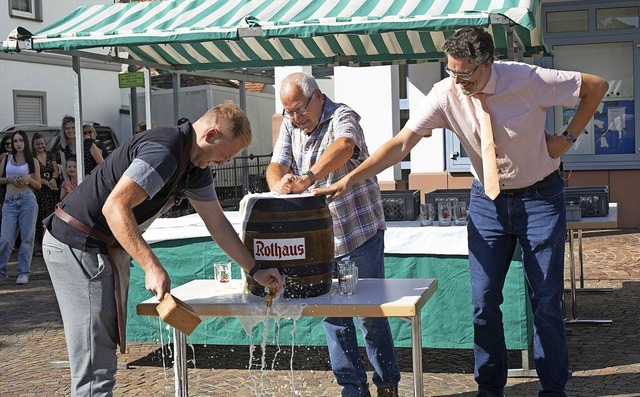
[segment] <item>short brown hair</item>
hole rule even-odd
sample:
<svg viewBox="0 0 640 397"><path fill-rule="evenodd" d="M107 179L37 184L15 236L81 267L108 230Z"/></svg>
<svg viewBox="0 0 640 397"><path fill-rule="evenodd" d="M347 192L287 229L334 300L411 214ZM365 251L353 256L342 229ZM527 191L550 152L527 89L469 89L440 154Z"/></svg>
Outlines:
<svg viewBox="0 0 640 397"><path fill-rule="evenodd" d="M208 124L213 124L225 129L221 132L232 134L230 138L234 140L239 139L245 147L251 143L252 135L250 123L244 111L237 106L234 102L228 100L208 110L201 118Z"/></svg>

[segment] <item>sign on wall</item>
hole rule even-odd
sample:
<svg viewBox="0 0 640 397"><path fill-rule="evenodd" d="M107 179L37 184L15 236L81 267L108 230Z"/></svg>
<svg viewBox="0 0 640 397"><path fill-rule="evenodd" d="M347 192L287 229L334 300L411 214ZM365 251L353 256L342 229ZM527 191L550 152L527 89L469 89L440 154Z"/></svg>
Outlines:
<svg viewBox="0 0 640 397"><path fill-rule="evenodd" d="M119 88L125 88L144 87L144 72L126 72L118 74Z"/></svg>

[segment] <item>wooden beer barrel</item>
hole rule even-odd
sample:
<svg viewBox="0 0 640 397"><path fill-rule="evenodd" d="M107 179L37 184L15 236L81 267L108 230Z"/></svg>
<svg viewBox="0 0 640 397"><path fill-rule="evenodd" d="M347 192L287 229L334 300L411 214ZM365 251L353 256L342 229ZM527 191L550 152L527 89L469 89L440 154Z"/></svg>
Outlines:
<svg viewBox="0 0 640 397"><path fill-rule="evenodd" d="M318 296L330 292L334 265L334 248L332 218L323 196L313 196L293 197L281 196L260 199L255 202L245 228L244 244L263 268L277 268L284 277L284 296L288 298L301 298ZM247 275L247 282L251 293L258 296L264 296L265 289Z"/></svg>

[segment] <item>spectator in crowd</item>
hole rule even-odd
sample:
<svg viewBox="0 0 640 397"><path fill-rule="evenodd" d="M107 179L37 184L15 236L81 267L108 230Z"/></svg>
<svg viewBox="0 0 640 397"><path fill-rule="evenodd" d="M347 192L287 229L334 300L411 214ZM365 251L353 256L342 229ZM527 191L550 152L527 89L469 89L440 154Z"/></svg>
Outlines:
<svg viewBox="0 0 640 397"><path fill-rule="evenodd" d="M314 77L305 73L295 73L285 77L281 84L280 94L284 118L275 146L271 162L267 169L267 181L272 191L282 194L306 192L313 186L321 187L337 182L369 157L368 150L358 114L346 105L333 102L321 92ZM345 196L329 204L333 222L335 260L349 259L356 263L360 278L384 278L384 235L385 225L380 188L374 175L360 183ZM342 388L342 396L370 397L366 369L360 357L353 318L329 317L324 322L332 370ZM399 368L396 361L393 339L387 318L357 318L356 320L362 332L368 357L374 369L373 381L377 387L378 397L398 396Z"/></svg>
<svg viewBox="0 0 640 397"><path fill-rule="evenodd" d="M13 147L10 133L6 133L0 141L0 161L4 160L7 155L13 151ZM1 210L5 195L6 191L6 184L0 184L0 210ZM4 169L2 174L4 177Z"/></svg>
<svg viewBox="0 0 640 397"><path fill-rule="evenodd" d="M34 256L38 257L42 256L41 246L42 238L44 234L44 228L42 224L42 220L53 212L59 200L60 194L57 183L59 175L59 168L55 152L50 152L46 150L46 142L44 137L40 133L35 133L32 138L31 147L34 157L39 163L41 182L41 188L34 191L38 205L38 214L36 222L36 228L34 248Z"/></svg>
<svg viewBox="0 0 640 397"><path fill-rule="evenodd" d="M64 171L68 178L64 180L61 185L60 200L64 199L66 196L78 187L77 172L77 163L75 158L70 158L66 163L66 167Z"/></svg>
<svg viewBox="0 0 640 397"><path fill-rule="evenodd" d="M3 160L8 154L12 152L13 148L11 138L11 133L8 133L4 135L0 141L0 160Z"/></svg>
<svg viewBox="0 0 640 397"><path fill-rule="evenodd" d="M515 250L520 248L534 319L534 361L541 388L537 396L566 396L565 386L570 373L562 299L564 292L564 257L566 222L564 184L559 169L560 157L568 151L587 125L608 89L608 83L598 76L572 71L553 70L523 63L495 61L495 47L492 36L482 27L466 27L444 41L443 50L447 58L446 70L450 77L436 83L402 130L347 176L331 186L315 190L315 194L329 195L328 201L341 199L364 180L401 161L419 141L431 135L434 128L447 128L456 133L469 156L475 178L472 184L467 228L474 331L475 379L478 385L478 397L502 397L507 379L508 364L501 308L505 278ZM577 105L575 116L561 135L545 134L546 111L553 106L572 108Z"/></svg>
<svg viewBox="0 0 640 397"><path fill-rule="evenodd" d="M135 134L138 134L147 130L147 125L146 121L141 121L143 122L140 122L136 125ZM155 122L152 122L151 128L153 129L157 127L156 126Z"/></svg>
<svg viewBox="0 0 640 397"><path fill-rule="evenodd" d="M12 153L6 156L0 163L0 167L3 171L3 175L0 179L0 183L7 186L2 212L0 243L0 279L7 279L7 264L15 243L17 233L20 232L21 242L18 254L18 268L16 284L25 284L29 282L30 269L34 245L36 222L38 211L38 204L32 188L37 189L41 188L39 164L35 161L30 149L27 135L24 131L18 130L11 135L13 146Z"/></svg>
<svg viewBox="0 0 640 397"><path fill-rule="evenodd" d="M107 148L105 144L101 141L97 139L97 133L94 126L90 124L83 124L83 130L84 138L85 140L89 138L93 140L96 145L100 150L103 159L106 159L109 153Z"/></svg>
<svg viewBox="0 0 640 397"><path fill-rule="evenodd" d="M66 180L66 176L65 172L66 168L66 161L70 158L76 158L75 118L71 116L64 116L62 123L62 130L60 136L60 149L59 158L61 162L63 171L63 175ZM87 137L83 142L84 170L84 174L87 175L91 173L95 167L104 161L100 150L91 138Z"/></svg>

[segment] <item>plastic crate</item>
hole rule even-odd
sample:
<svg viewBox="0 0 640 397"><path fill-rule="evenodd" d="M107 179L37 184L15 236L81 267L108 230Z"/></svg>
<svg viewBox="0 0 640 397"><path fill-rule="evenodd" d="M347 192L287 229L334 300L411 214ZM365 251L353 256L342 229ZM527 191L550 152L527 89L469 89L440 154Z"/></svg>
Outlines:
<svg viewBox="0 0 640 397"><path fill-rule="evenodd" d="M459 201L466 202L468 206L470 199L470 189L438 189L433 191L425 193L425 203L430 203L434 205L434 208L437 208L437 204L442 201L448 201L454 204ZM437 213L434 220L438 220Z"/></svg>
<svg viewBox="0 0 640 397"><path fill-rule="evenodd" d="M391 191L381 191L383 204L384 216L386 221L410 221L418 219L420 208L420 190L393 190Z"/></svg>
<svg viewBox="0 0 640 397"><path fill-rule="evenodd" d="M566 203L569 205L579 203L582 217L601 217L609 215L609 190L608 186L590 186L588 187L566 187L565 190Z"/></svg>

